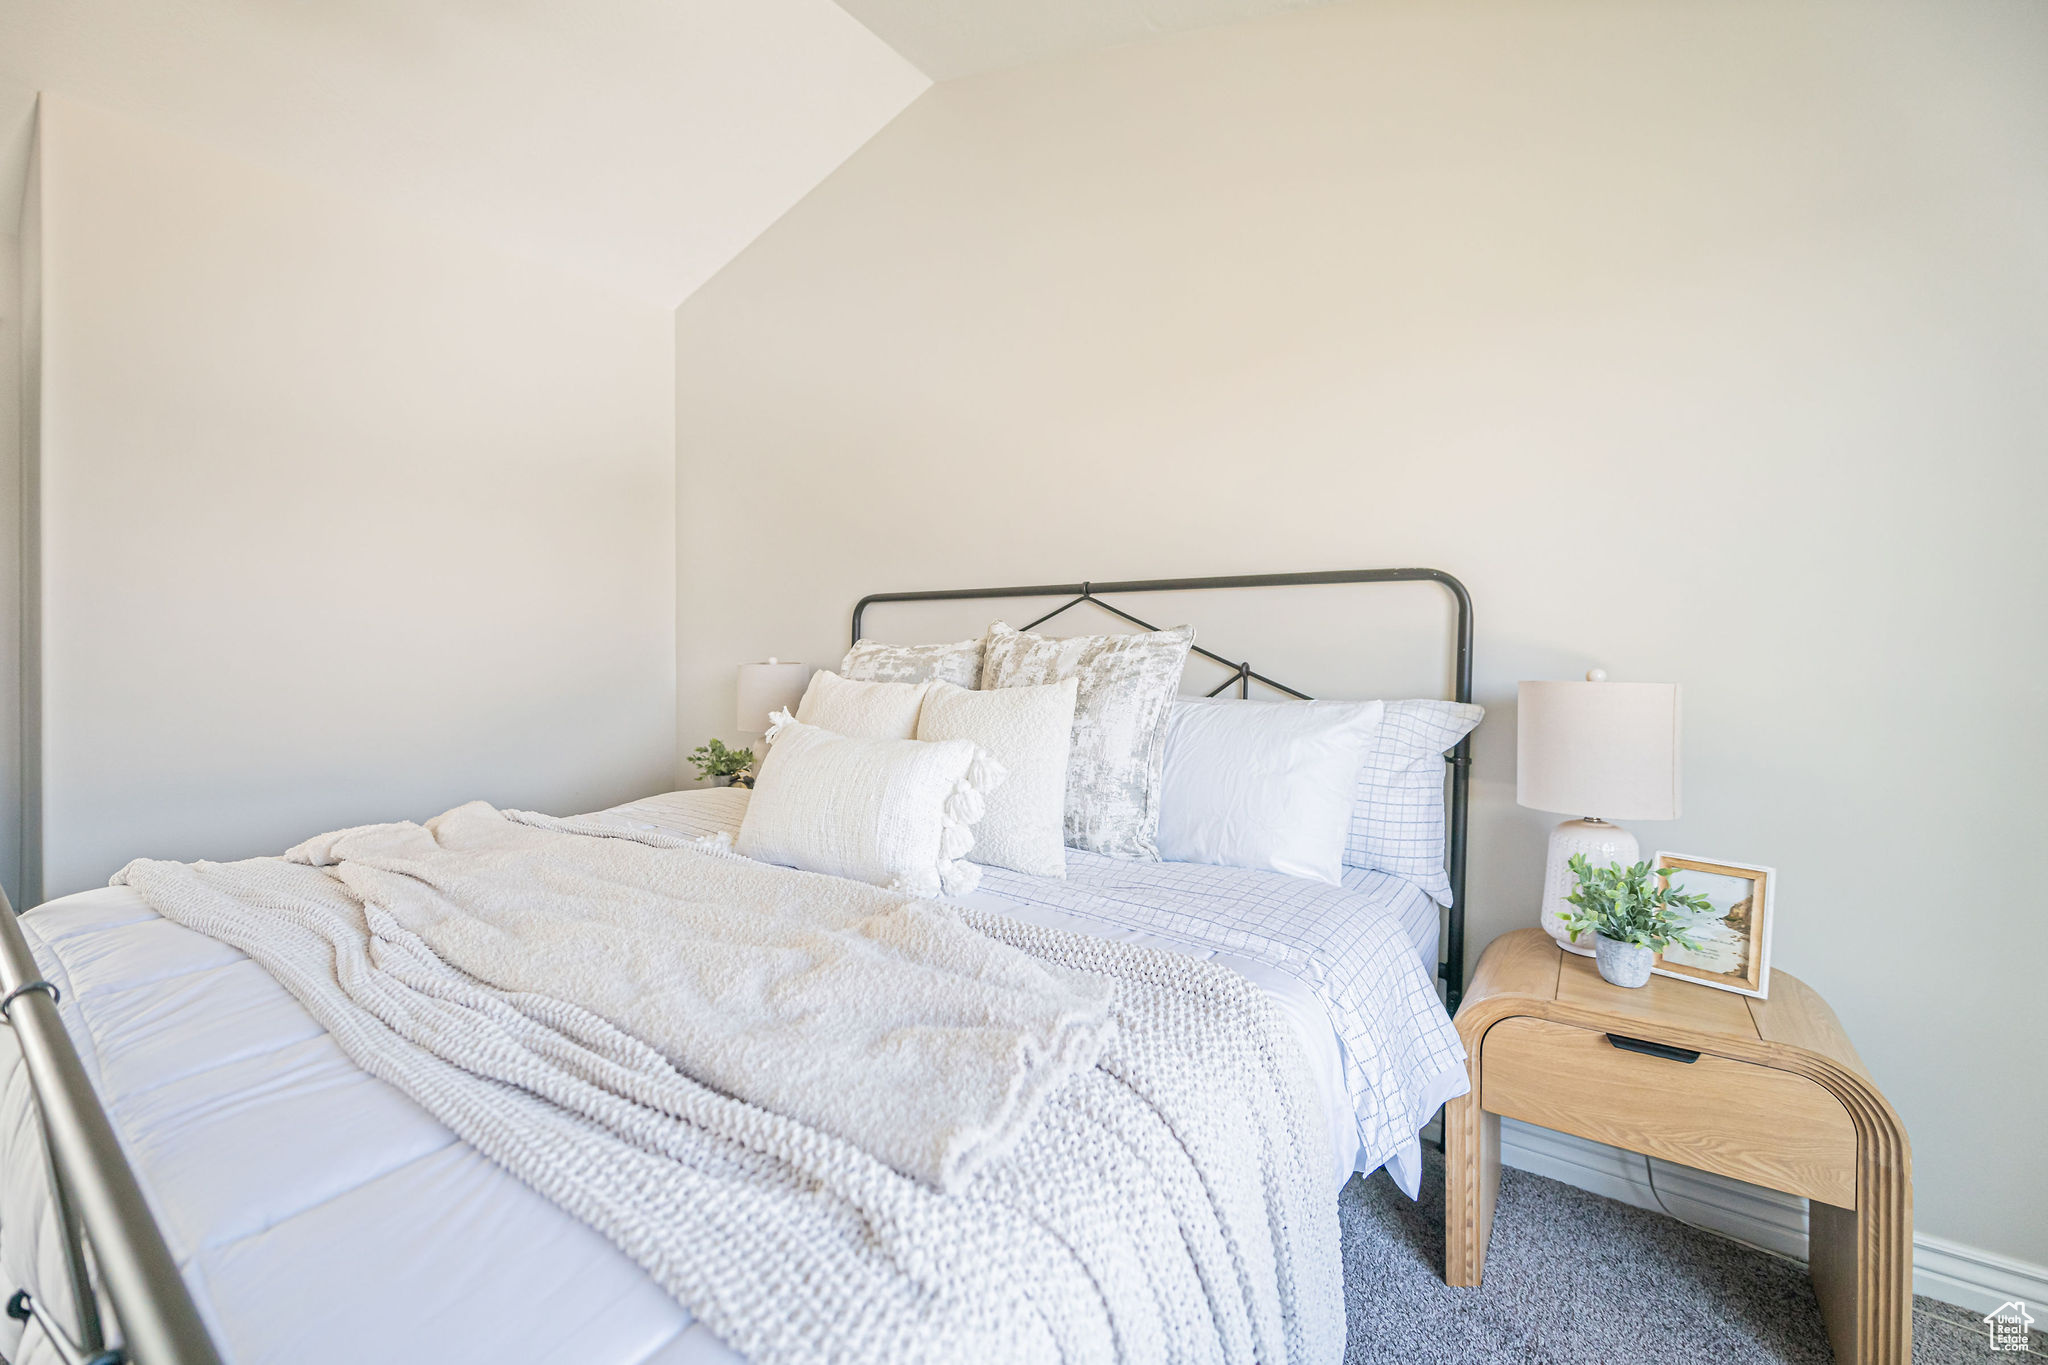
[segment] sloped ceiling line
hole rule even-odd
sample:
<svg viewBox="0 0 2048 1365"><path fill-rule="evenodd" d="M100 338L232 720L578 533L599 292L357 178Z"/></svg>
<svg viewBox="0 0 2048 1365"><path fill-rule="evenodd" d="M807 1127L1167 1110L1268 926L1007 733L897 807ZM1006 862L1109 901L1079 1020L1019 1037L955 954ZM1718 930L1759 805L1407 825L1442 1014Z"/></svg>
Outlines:
<svg viewBox="0 0 2048 1365"><path fill-rule="evenodd" d="M1323 4L1330 0L974 0L839 0L844 8L933 79L942 81L1071 54Z"/></svg>
<svg viewBox="0 0 2048 1365"><path fill-rule="evenodd" d="M36 90L53 90L202 143L344 198L375 203L662 307L674 307L931 84L925 75L829 0L356 0L254 5L231 0L11 0L0 8L0 219L11 233L20 200L20 156Z"/></svg>

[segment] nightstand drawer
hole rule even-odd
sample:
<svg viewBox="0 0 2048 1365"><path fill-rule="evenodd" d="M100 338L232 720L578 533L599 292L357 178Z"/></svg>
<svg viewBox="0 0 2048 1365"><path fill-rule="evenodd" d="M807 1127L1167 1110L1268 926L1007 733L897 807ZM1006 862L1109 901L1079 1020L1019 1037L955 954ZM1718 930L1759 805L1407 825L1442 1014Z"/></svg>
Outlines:
<svg viewBox="0 0 2048 1365"><path fill-rule="evenodd" d="M1856 1207L1857 1138L1848 1113L1834 1096L1801 1075L1704 1053L1690 1061L1616 1046L1605 1033L1530 1017L1510 1017L1496 1023L1484 1034L1480 1106L1487 1111L1846 1208Z"/></svg>

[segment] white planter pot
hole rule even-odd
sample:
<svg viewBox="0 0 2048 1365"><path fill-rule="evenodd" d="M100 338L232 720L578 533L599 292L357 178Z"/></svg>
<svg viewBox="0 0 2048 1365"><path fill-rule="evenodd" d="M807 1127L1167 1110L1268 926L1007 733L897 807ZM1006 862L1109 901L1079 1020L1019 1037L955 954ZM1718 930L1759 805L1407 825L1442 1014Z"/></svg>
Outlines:
<svg viewBox="0 0 2048 1365"><path fill-rule="evenodd" d="M1653 950L1648 947L1612 939L1602 935L1597 937L1595 948L1596 964L1600 974L1608 983L1627 988L1638 988L1646 985L1650 978L1655 957Z"/></svg>

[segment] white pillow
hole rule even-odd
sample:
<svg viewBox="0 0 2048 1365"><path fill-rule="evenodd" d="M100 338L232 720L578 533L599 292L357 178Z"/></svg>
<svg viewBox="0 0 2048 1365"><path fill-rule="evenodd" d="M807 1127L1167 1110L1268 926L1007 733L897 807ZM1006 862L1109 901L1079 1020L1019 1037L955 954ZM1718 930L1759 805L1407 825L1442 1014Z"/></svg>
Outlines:
<svg viewBox="0 0 2048 1365"><path fill-rule="evenodd" d="M734 846L742 855L773 863L869 882L917 896L968 895L979 883L980 869L963 858L975 840L971 827L984 811L983 794L1002 780L1002 768L970 742L854 738L798 722L781 712L768 736L769 745Z"/></svg>
<svg viewBox="0 0 2048 1365"><path fill-rule="evenodd" d="M977 744L1008 770L1006 779L986 799L986 810L975 830L975 844L968 856L975 862L1046 877L1065 877L1064 819L1066 778L1078 684L1072 677L1051 684L982 691L965 689L943 681L932 682L917 723L919 741L966 740Z"/></svg>
<svg viewBox="0 0 2048 1365"><path fill-rule="evenodd" d="M906 740L914 738L918 714L930 683L852 681L826 669L813 675L795 713L796 721L851 737Z"/></svg>
<svg viewBox="0 0 2048 1365"><path fill-rule="evenodd" d="M1157 839L1163 860L1260 868L1339 886L1361 766L1383 720L1383 703L1182 701L1175 705L1167 737Z"/></svg>

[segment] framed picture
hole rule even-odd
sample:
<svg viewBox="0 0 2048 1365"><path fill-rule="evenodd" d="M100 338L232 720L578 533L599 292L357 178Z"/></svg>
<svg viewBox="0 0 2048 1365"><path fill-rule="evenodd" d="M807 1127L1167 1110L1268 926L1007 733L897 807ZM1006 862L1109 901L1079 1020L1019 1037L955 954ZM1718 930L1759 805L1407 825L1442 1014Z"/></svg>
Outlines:
<svg viewBox="0 0 2048 1365"><path fill-rule="evenodd" d="M1658 974L1759 998L1767 997L1775 869L1659 851L1653 865L1663 885L1708 898L1709 910L1689 917L1688 932L1701 949L1696 952L1673 942L1656 959L1652 969Z"/></svg>

